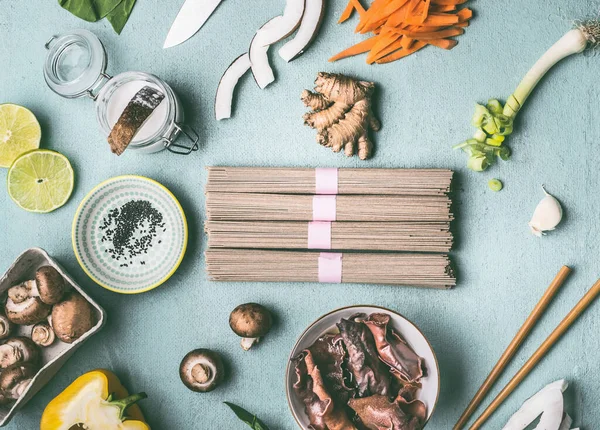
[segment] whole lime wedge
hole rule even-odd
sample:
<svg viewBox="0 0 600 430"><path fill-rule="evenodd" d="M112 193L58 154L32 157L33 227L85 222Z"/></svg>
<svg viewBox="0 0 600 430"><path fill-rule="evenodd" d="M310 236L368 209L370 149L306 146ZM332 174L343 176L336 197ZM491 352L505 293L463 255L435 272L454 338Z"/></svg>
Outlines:
<svg viewBox="0 0 600 430"><path fill-rule="evenodd" d="M48 150L33 150L22 155L14 161L8 173L8 191L11 198L22 208L31 212L45 213L50 212L64 205L72 193L74 182L74 173L70 163L66 157L56 152Z"/></svg>
<svg viewBox="0 0 600 430"><path fill-rule="evenodd" d="M9 168L15 160L22 154L31 150L39 148L41 136L41 128L36 118L33 113L24 107L13 104L0 104L0 167Z"/></svg>

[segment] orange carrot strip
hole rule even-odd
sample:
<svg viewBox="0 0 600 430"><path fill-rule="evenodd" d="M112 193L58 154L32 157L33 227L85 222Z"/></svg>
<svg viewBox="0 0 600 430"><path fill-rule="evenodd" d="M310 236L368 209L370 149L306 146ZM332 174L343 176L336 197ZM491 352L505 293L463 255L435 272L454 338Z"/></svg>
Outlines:
<svg viewBox="0 0 600 430"><path fill-rule="evenodd" d="M400 30L401 34L402 34L408 37L413 38L420 40L425 40L438 39L452 37L460 35L464 33L464 29L462 28L453 27L448 29L438 31L430 32L413 32L402 30Z"/></svg>
<svg viewBox="0 0 600 430"><path fill-rule="evenodd" d="M404 37L402 38L401 47L404 49L409 49L413 43L414 41L414 39L408 37Z"/></svg>
<svg viewBox="0 0 600 430"><path fill-rule="evenodd" d="M340 17L338 23L342 23L349 19L351 16L354 10L355 9L352 1L350 0L347 5Z"/></svg>
<svg viewBox="0 0 600 430"><path fill-rule="evenodd" d="M434 4L441 5L456 5L461 4L466 2L468 0L432 0L433 5Z"/></svg>
<svg viewBox="0 0 600 430"><path fill-rule="evenodd" d="M438 13L431 13L425 20L421 25L430 26L449 26L457 23L460 21L460 17L456 14Z"/></svg>
<svg viewBox="0 0 600 430"><path fill-rule="evenodd" d="M463 27L461 28L468 27L469 25L469 21L462 21L464 22L460 22L456 24L453 25L456 27Z"/></svg>
<svg viewBox="0 0 600 430"><path fill-rule="evenodd" d="M417 7L414 9L412 15L407 18L407 22L411 24L422 24L426 19L429 13L430 1L432 0L421 0Z"/></svg>
<svg viewBox="0 0 600 430"><path fill-rule="evenodd" d="M385 49L390 45L394 43L403 37L402 35L392 32L387 31L383 31L380 35L377 42L371 49L367 57L367 62L372 59L376 58L379 52Z"/></svg>
<svg viewBox="0 0 600 430"><path fill-rule="evenodd" d="M372 36L372 37L356 44L337 54L330 58L328 62L333 62L341 59L356 55L369 51L375 44L377 42L378 36Z"/></svg>
<svg viewBox="0 0 600 430"><path fill-rule="evenodd" d="M464 8L459 11L456 14L461 22L464 21L468 21L471 17L472 19L472 10L468 8Z"/></svg>
<svg viewBox="0 0 600 430"><path fill-rule="evenodd" d="M427 42L418 41L409 49L400 49L376 61L379 64L383 64L391 62L407 56L421 49L427 45Z"/></svg>
<svg viewBox="0 0 600 430"><path fill-rule="evenodd" d="M395 41L376 54L374 55L369 54L367 58L367 64L371 64L391 53L400 49L403 41L403 37L401 35L400 38Z"/></svg>
<svg viewBox="0 0 600 430"><path fill-rule="evenodd" d="M457 41L453 39L430 39L432 40L427 40L427 43L434 46L444 49L449 50L453 48L457 45Z"/></svg>
<svg viewBox="0 0 600 430"><path fill-rule="evenodd" d="M445 12L451 12L456 10L456 5L440 5L432 4L430 8L430 12L436 12L440 13Z"/></svg>
<svg viewBox="0 0 600 430"><path fill-rule="evenodd" d="M365 9L362 5L359 0L350 0L356 10L361 17L365 15L366 11Z"/></svg>
<svg viewBox="0 0 600 430"><path fill-rule="evenodd" d="M410 0L410 2L404 4L403 6L390 16L386 23L388 25L391 27L397 27L405 23L409 14L414 10L420 0Z"/></svg>
<svg viewBox="0 0 600 430"><path fill-rule="evenodd" d="M367 12L367 16L365 24L359 29L365 31L370 31L384 23L389 17L392 14L406 4L410 0L392 0L382 6L380 6L376 12L370 13L374 8L375 2Z"/></svg>

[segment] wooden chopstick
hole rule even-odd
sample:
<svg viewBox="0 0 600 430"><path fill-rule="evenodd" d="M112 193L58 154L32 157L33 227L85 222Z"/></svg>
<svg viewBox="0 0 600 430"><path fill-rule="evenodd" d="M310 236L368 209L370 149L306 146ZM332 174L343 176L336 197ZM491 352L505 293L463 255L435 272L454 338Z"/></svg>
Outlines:
<svg viewBox="0 0 600 430"><path fill-rule="evenodd" d="M500 358L475 395L453 428L453 430L459 430L463 428L503 371L514 355L524 340L528 335L552 300L558 290L563 284L568 275L572 272L568 266L563 266L553 280L528 317Z"/></svg>
<svg viewBox="0 0 600 430"><path fill-rule="evenodd" d="M533 354L511 380L502 390L470 428L470 430L478 430L502 403L524 379L560 338L568 329L572 324L586 309L600 293L600 280L598 280L559 324L555 329Z"/></svg>

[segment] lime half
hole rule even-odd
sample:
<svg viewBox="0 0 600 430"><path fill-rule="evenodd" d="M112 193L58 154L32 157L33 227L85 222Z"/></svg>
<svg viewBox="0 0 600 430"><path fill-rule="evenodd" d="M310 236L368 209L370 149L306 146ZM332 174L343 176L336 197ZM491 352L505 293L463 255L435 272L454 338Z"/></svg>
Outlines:
<svg viewBox="0 0 600 430"><path fill-rule="evenodd" d="M9 168L15 160L22 154L31 150L39 148L41 133L41 128L36 118L31 111L21 106L13 104L0 104L0 167Z"/></svg>
<svg viewBox="0 0 600 430"><path fill-rule="evenodd" d="M8 191L11 198L22 208L28 211L42 213L50 212L64 205L72 193L74 182L74 172L67 158L61 154L48 150L35 150L26 153L17 158L10 168L8 175Z"/></svg>

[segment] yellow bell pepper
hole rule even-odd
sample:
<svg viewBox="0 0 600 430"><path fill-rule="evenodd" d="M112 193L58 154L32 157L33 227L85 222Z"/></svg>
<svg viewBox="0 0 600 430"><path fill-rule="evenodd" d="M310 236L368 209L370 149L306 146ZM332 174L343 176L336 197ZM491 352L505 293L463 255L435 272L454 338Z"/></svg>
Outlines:
<svg viewBox="0 0 600 430"><path fill-rule="evenodd" d="M89 430L151 430L145 422L141 410L135 403L147 397L144 392L129 396L127 391L113 373L107 370L99 369L86 373L78 378L60 394L48 404L43 413L40 425L40 430L69 430L73 428L83 428Z"/></svg>

